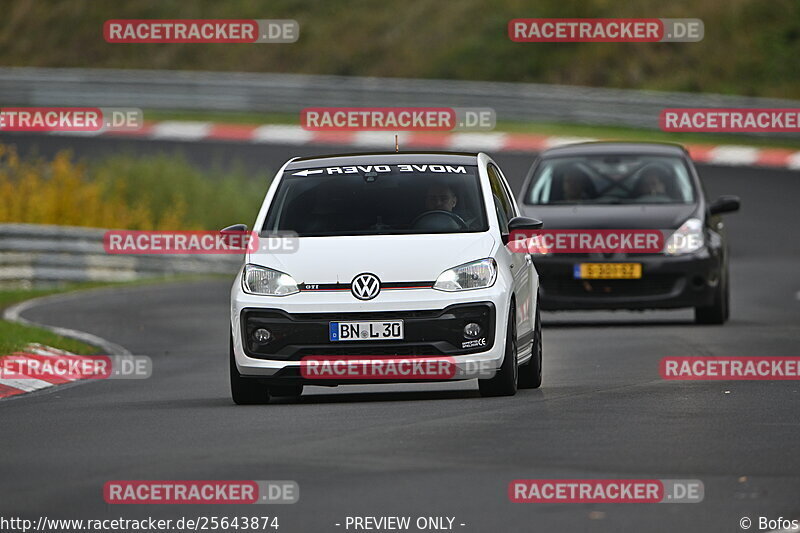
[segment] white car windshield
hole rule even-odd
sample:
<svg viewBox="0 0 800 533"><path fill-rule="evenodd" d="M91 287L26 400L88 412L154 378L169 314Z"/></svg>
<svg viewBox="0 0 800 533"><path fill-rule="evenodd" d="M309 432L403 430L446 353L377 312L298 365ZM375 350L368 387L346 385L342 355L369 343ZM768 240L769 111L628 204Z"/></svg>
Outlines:
<svg viewBox="0 0 800 533"><path fill-rule="evenodd" d="M379 234L453 233L488 231L488 226L480 190L477 166L415 163L403 164L333 167L317 167L286 171L275 195L262 230L267 232L290 231L302 236L370 235Z"/></svg>

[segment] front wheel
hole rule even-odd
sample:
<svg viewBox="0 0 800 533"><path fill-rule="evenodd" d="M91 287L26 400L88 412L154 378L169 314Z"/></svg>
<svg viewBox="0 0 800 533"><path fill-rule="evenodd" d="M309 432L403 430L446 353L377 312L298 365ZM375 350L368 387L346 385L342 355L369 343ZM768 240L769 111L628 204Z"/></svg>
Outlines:
<svg viewBox="0 0 800 533"><path fill-rule="evenodd" d="M540 387L542 382L542 341L541 322L539 302L537 297L537 303L535 315L534 337L532 343L532 353L530 361L519 368L519 388L526 389L535 389Z"/></svg>
<svg viewBox="0 0 800 533"><path fill-rule="evenodd" d="M485 397L506 396L511 396L515 395L517 390L518 376L516 326L514 310L512 309L509 314L504 360L500 368L492 379L479 380L479 388L481 396Z"/></svg>
<svg viewBox="0 0 800 533"><path fill-rule="evenodd" d="M699 324L709 324L720 325L725 323L729 317L729 306L730 292L727 272L724 272L714 293L714 299L710 306L695 307L695 321Z"/></svg>

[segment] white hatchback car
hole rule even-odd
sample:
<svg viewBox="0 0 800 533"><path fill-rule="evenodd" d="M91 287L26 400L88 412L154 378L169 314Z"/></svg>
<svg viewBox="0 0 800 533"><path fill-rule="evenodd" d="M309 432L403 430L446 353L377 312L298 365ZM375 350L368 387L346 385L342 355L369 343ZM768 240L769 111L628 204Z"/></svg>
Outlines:
<svg viewBox="0 0 800 533"><path fill-rule="evenodd" d="M233 399L237 404L264 403L272 396L299 396L306 384L333 386L350 383L416 381L421 379L340 378L329 374L326 379L309 378L302 367L309 358L320 357L373 361L444 358L456 368L446 379L477 379L483 396L513 395L518 388L535 388L541 385L542 348L537 273L529 254L511 252L506 245L512 229L539 229L541 221L522 217L500 168L485 154L421 152L342 155L292 159L281 168L269 189L253 227L261 237L289 232L296 235L295 253L249 252L231 290L230 380ZM247 231L241 223L222 231Z"/></svg>

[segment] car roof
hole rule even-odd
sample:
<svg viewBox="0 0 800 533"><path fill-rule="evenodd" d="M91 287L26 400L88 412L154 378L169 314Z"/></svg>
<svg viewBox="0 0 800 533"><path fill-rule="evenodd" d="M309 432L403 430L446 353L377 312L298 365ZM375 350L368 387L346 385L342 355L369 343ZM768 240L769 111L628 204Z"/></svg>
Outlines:
<svg viewBox="0 0 800 533"><path fill-rule="evenodd" d="M604 141L594 141L564 145L552 148L541 152L540 157L556 157L582 155L625 154L671 155L685 156L689 154L684 147L678 144L672 143L644 142Z"/></svg>
<svg viewBox="0 0 800 533"><path fill-rule="evenodd" d="M338 154L299 158L293 160L286 165L286 170L295 170L325 166L371 165L380 164L441 164L476 165L478 160L478 153L432 151L417 151L413 152L382 152Z"/></svg>

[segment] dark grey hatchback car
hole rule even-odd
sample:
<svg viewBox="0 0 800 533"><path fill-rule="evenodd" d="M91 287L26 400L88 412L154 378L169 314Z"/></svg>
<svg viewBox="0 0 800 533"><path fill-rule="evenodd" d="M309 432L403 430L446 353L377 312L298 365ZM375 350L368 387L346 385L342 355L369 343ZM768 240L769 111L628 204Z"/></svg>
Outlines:
<svg viewBox="0 0 800 533"><path fill-rule="evenodd" d="M698 174L688 153L682 146L662 143L592 142L552 148L539 155L523 183L521 208L526 216L544 220L548 229L593 230L665 230L685 238L668 241L661 253L613 254L592 253L536 255L534 259L539 274L542 309L548 310L694 308L696 323L721 324L728 320L730 285L726 239L721 214L739 210L739 197L723 196L711 202L707 200ZM610 263L604 267L621 266L626 268L581 269L582 264ZM603 269L603 275L585 275Z"/></svg>

